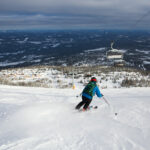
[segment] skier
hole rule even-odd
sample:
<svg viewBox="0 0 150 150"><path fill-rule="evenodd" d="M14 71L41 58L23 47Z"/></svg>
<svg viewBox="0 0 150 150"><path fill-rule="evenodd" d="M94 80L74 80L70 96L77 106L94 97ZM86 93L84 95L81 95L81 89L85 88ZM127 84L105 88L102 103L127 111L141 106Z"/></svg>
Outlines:
<svg viewBox="0 0 150 150"><path fill-rule="evenodd" d="M82 105L83 107L83 111L87 110L91 102L93 97L95 94L96 92L96 95L100 98L104 95L102 94L101 93L96 83L97 81L98 80L94 77L92 77L89 83L86 85L81 94L82 94L82 101L74 108L76 109L80 109Z"/></svg>

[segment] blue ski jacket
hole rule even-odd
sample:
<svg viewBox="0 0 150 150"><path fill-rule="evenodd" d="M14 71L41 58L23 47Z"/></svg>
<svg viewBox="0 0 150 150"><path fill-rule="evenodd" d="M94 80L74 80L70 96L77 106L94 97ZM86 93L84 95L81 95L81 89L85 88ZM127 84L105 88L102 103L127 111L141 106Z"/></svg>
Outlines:
<svg viewBox="0 0 150 150"><path fill-rule="evenodd" d="M95 92L98 97L102 97L103 96L100 91L98 87L97 85L93 90L93 96L95 95ZM92 99L93 97L87 94L86 93L82 93L82 97L83 96L89 99Z"/></svg>

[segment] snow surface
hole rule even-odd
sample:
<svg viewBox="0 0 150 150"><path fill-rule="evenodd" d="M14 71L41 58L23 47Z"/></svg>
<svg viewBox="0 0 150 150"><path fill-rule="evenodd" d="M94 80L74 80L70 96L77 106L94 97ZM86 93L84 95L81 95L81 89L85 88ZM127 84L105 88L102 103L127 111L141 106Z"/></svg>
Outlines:
<svg viewBox="0 0 150 150"><path fill-rule="evenodd" d="M144 64L150 64L150 61L143 61Z"/></svg>
<svg viewBox="0 0 150 150"><path fill-rule="evenodd" d="M25 61L20 61L14 62L10 62L4 61L6 62L0 62L0 66L2 67L3 65L3 67L8 66L21 64L25 63Z"/></svg>
<svg viewBox="0 0 150 150"><path fill-rule="evenodd" d="M80 93L82 89L52 89L40 88L18 87L0 85L0 150L150 150L150 145L149 141L150 137L150 88L109 89L105 89L101 91L112 107L108 107L103 100L98 98L95 96L92 102L92 105L97 105L99 108L95 110L90 110L86 112L79 112L73 108L82 99L75 96ZM118 112L117 116L113 115Z"/></svg>
<svg viewBox="0 0 150 150"><path fill-rule="evenodd" d="M107 48L103 47L101 48L92 49L88 50L85 50L85 52L91 52L102 51L106 49Z"/></svg>

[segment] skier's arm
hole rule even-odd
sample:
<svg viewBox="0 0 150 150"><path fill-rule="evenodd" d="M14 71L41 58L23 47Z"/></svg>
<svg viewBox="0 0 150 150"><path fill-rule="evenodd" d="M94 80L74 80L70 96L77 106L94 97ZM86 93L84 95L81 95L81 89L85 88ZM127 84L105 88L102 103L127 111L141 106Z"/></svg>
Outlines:
<svg viewBox="0 0 150 150"><path fill-rule="evenodd" d="M103 98L103 95L100 91L98 87L96 87L96 95L101 98L102 96Z"/></svg>
<svg viewBox="0 0 150 150"><path fill-rule="evenodd" d="M83 93L83 90L79 95L75 96L77 97L81 97Z"/></svg>
<svg viewBox="0 0 150 150"><path fill-rule="evenodd" d="M82 96L82 92L78 95L75 96L77 97L81 97Z"/></svg>

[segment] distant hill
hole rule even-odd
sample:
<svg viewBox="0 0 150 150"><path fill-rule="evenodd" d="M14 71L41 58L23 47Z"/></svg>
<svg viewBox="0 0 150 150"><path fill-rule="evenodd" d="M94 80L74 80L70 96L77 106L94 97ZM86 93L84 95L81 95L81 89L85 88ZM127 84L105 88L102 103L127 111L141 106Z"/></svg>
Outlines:
<svg viewBox="0 0 150 150"><path fill-rule="evenodd" d="M126 65L146 70L150 70L150 32L146 31L135 31L133 32L129 31L115 30L117 31L111 30L106 30L108 31L103 30L99 31L100 30L81 30L75 31L70 31L16 31L0 32L0 68L4 68L8 67L10 68L15 67L19 67L37 65L46 65L65 66L74 65L78 66L91 65L111 65L106 58L106 53L110 48L110 43L114 40L114 48L124 51L124 60L126 61Z"/></svg>

